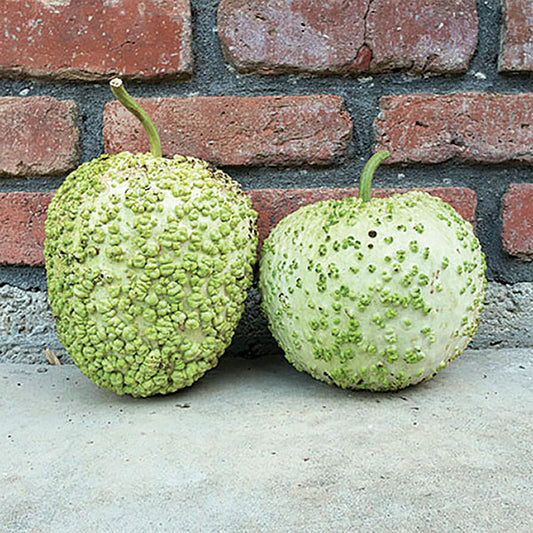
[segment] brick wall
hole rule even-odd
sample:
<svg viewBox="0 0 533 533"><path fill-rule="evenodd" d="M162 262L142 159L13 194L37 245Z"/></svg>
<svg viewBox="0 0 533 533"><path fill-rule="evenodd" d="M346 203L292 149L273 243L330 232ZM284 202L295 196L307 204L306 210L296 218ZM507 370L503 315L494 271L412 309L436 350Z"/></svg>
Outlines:
<svg viewBox="0 0 533 533"><path fill-rule="evenodd" d="M531 0L412 0L409 5L391 0L286 0L176 0L56 1L28 0L23 3L1 0L5 15L0 22L0 172L0 286L9 285L24 291L45 291L42 251L43 227L48 202L66 174L82 162L106 152L148 150L147 142L131 118L113 100L106 81L119 74L153 117L161 134L164 155L182 153L208 159L240 181L258 210L262 238L283 215L309 201L352 194L364 161L378 148L387 148L392 154L374 180L384 195L397 188L422 188L442 196L474 223L487 256L489 281L507 286L533 283L533 9ZM257 297L252 296L241 329L241 342L271 346L257 310Z"/></svg>

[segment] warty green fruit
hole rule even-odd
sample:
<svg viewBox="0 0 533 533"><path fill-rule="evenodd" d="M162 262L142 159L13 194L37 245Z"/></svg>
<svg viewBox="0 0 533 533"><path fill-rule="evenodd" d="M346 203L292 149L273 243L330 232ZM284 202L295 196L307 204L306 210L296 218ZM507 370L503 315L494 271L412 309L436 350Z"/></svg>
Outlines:
<svg viewBox="0 0 533 533"><path fill-rule="evenodd" d="M470 224L445 202L424 192L409 192L386 198L375 198L368 201L358 198L324 201L303 207L283 219L272 231L264 244L260 261L259 284L263 307L271 330L290 363L320 380L344 388L383 391L400 389L429 379L463 352L477 329L486 286L484 254Z"/></svg>
<svg viewBox="0 0 533 533"><path fill-rule="evenodd" d="M121 394L144 396L169 393L190 385L216 364L229 343L242 313L247 291L252 281L257 242L255 226L256 215L239 186L223 173L196 159L180 157L167 159L145 154L122 153L103 157L84 164L67 177L52 200L47 214L45 249L48 292L60 339L76 365L96 384Z"/></svg>
<svg viewBox="0 0 533 533"><path fill-rule="evenodd" d="M256 214L239 185L223 172L198 159L178 156L169 159L147 154L124 153L108 155L83 164L65 179L50 204L45 225L45 253L48 293L60 340L75 363L94 383L117 393L141 397L170 393L192 384L215 366L228 345L243 311L247 291L252 282L257 243Z"/></svg>

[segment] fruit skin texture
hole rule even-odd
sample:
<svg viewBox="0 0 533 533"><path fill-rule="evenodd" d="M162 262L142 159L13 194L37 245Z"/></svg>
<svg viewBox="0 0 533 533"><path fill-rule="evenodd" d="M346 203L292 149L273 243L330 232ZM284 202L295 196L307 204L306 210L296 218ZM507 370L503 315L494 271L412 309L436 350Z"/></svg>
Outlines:
<svg viewBox="0 0 533 533"><path fill-rule="evenodd" d="M285 352L286 357L298 370L307 372L317 379L344 388L380 391L397 390L431 378L464 350L477 329L486 286L484 256L470 224L446 203L423 192L410 192L384 199L374 198L367 203L358 198L324 201L306 206L289 215L276 226L265 241L260 262L259 286L262 296L262 306L274 336Z"/></svg>
<svg viewBox="0 0 533 533"><path fill-rule="evenodd" d="M239 185L222 172L197 159L178 156L172 159L125 152L117 155L104 156L84 164L66 178L50 204L45 227L45 254L48 292L60 339L76 365L97 385L118 393L139 397L170 393L192 384L216 364L230 342L243 310L247 291L252 282L257 243L256 214Z"/></svg>

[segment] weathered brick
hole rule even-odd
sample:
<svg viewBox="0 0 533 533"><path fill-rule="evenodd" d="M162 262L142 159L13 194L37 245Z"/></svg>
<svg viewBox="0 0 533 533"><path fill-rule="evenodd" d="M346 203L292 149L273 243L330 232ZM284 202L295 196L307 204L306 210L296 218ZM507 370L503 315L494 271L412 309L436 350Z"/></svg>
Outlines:
<svg viewBox="0 0 533 533"><path fill-rule="evenodd" d="M140 103L152 117L160 133L163 153L168 156L180 154L202 158L218 165L273 166L320 165L333 164L343 157L351 137L352 123L340 97L327 95L308 96L250 97L207 97L138 99ZM104 113L104 139L106 152L113 153L128 150L133 152L149 150L147 139L136 119L117 102L111 102L106 105Z"/></svg>
<svg viewBox="0 0 533 533"><path fill-rule="evenodd" d="M0 175L14 176L55 175L72 170L79 161L79 131L77 125L77 107L73 101L60 101L50 97L29 97L25 98L7 97L0 97L0 128L2 139L0 146Z"/></svg>
<svg viewBox="0 0 533 533"><path fill-rule="evenodd" d="M524 184L511 184L503 197L502 202L502 244L505 251L509 254L525 260L533 260L533 183L528 183Z"/></svg>
<svg viewBox="0 0 533 533"><path fill-rule="evenodd" d="M381 113L375 122L377 149L387 149L392 155L385 163L438 163L456 157L464 161L495 163L510 162L533 163L533 93L515 94L511 95L474 93L462 94L456 93L447 95L419 94L381 97L380 105Z"/></svg>
<svg viewBox="0 0 533 533"><path fill-rule="evenodd" d="M174 0L166 2L159 0L115 0L103 2L99 0L27 0L20 2L2 1L3 15L0 22L0 75L14 76L21 75L90 80L108 78L114 74L134 78L146 78L167 76L188 77L192 74L191 29L191 16L189 0Z"/></svg>
<svg viewBox="0 0 533 533"><path fill-rule="evenodd" d="M247 192L258 215L259 247L270 231L281 219L305 205L319 201L357 196L358 188L332 189L255 189ZM469 188L449 187L438 187L419 189L440 198L451 205L467 220L474 226L477 203L477 197L475 192ZM410 189L398 189L373 189L371 194L375 197L388 197L395 193L405 192Z"/></svg>
<svg viewBox="0 0 533 533"><path fill-rule="evenodd" d="M44 224L46 213L52 194L48 193L27 193L15 192L13 193L0 193L0 265L19 265L42 266L44 262L43 254L44 232Z"/></svg>
<svg viewBox="0 0 533 533"><path fill-rule="evenodd" d="M367 18L367 37L368 45L372 52L372 59L370 67L371 72L385 72L399 70L407 70L416 72L453 73L466 71L477 46L477 29L478 23L476 7L476 0L411 0L408 4L394 0L378 0L370 2Z"/></svg>
<svg viewBox="0 0 533 533"><path fill-rule="evenodd" d="M226 58L240 71L267 74L275 74L294 71L315 73L342 72L349 70L364 42L365 25L364 18L368 0L355 0L351 2L343 2L308 0L295 0L288 2L277 0L222 0L219 6L218 19L219 35Z"/></svg>
<svg viewBox="0 0 533 533"><path fill-rule="evenodd" d="M350 2L341 2L334 0L294 0L288 3L277 0L222 0L219 5L218 20L219 34L225 57L238 71L277 74L289 72L302 72L314 74L334 73L339 74L401 70L420 72L452 73L466 70L477 43L477 13L475 0L412 0L407 7L396 0L354 0Z"/></svg>
<svg viewBox="0 0 533 533"><path fill-rule="evenodd" d="M501 47L498 66L500 71L523 72L533 71L533 2L530 0L503 0L502 34L501 39Z"/></svg>

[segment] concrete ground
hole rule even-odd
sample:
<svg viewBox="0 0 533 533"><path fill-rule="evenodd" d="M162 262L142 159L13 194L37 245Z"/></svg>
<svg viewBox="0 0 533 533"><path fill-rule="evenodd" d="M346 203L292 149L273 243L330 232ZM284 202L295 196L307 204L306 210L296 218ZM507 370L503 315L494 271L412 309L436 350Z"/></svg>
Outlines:
<svg viewBox="0 0 533 533"><path fill-rule="evenodd" d="M469 351L428 383L392 394L351 392L330 388L295 370L277 356L252 360L226 359L192 388L166 397L136 400L96 389L74 366L0 365L0 532L9 532L247 532L442 532L533 532L533 349Z"/></svg>

